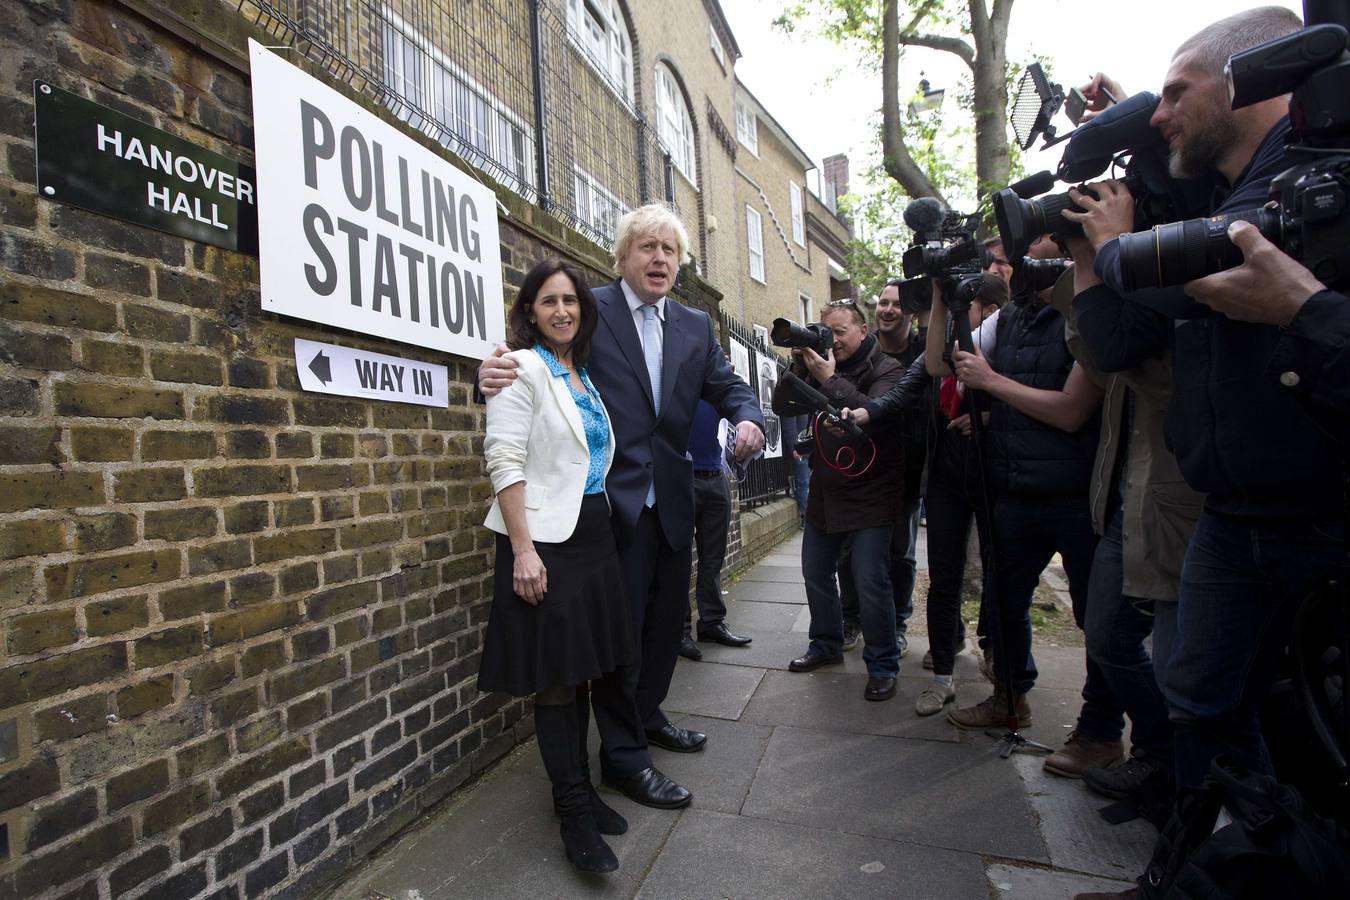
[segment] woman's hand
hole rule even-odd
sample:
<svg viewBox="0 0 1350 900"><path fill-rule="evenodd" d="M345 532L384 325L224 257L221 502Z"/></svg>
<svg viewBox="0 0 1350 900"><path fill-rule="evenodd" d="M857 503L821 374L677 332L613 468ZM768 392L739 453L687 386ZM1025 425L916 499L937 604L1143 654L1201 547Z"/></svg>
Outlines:
<svg viewBox="0 0 1350 900"><path fill-rule="evenodd" d="M547 588L547 575L545 566L535 550L531 548L515 555L513 571L513 591L532 607L538 605L544 598Z"/></svg>

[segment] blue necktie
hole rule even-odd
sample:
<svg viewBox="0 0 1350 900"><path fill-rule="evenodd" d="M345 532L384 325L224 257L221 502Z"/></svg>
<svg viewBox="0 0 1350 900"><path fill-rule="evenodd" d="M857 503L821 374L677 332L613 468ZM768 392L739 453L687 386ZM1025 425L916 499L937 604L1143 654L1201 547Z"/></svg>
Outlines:
<svg viewBox="0 0 1350 900"><path fill-rule="evenodd" d="M646 365L653 392L655 413L659 416L661 407L662 379L661 372L662 358L661 336L657 325L655 305L643 304L640 308L643 318L643 350ZM656 501L653 480L649 487L645 503L648 508L653 507Z"/></svg>

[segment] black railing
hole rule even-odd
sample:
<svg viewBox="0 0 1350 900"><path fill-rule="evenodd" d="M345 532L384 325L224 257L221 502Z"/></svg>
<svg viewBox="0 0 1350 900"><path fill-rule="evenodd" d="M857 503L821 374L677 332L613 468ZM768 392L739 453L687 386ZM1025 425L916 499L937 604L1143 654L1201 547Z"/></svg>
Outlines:
<svg viewBox="0 0 1350 900"><path fill-rule="evenodd" d="M606 247L612 244L617 221L625 211L657 198L674 203L671 155L634 99L639 94L644 67L638 68L626 22L613 20L617 5L566 0L238 0L239 11L330 74L390 109L397 117L561 221Z"/></svg>
<svg viewBox="0 0 1350 900"><path fill-rule="evenodd" d="M771 502L777 495L791 496L793 492L791 447L793 435L782 435L781 421L769 410L759 371L752 358L747 371L737 370L749 383L756 396L762 398L768 437L779 444L782 456L775 458L760 458L749 463L745 480L738 485L738 497L742 508L751 508ZM766 345L760 336L733 317L724 312L720 314L723 335L728 344L726 348L734 363L735 356L730 346L731 341L736 341L749 350L758 351L773 362L780 374L786 367L782 359Z"/></svg>

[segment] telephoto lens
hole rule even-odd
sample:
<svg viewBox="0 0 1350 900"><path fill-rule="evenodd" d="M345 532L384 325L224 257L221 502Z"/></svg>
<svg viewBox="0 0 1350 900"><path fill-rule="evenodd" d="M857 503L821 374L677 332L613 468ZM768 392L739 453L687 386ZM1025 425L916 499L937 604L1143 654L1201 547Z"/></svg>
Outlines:
<svg viewBox="0 0 1350 900"><path fill-rule="evenodd" d="M1284 232L1283 217L1278 209L1261 208L1206 218L1192 219L1158 225L1147 231L1121 235L1119 239L1122 286L1128 292L1177 285L1240 265L1244 255L1228 238L1227 229L1234 221L1248 221L1257 227L1263 236L1277 245L1282 245Z"/></svg>
<svg viewBox="0 0 1350 900"><path fill-rule="evenodd" d="M1051 288L1068 267L1069 261L1065 259L1040 259L1024 257L1019 267L1014 270L1010 283L1010 289L1013 294L1035 293Z"/></svg>

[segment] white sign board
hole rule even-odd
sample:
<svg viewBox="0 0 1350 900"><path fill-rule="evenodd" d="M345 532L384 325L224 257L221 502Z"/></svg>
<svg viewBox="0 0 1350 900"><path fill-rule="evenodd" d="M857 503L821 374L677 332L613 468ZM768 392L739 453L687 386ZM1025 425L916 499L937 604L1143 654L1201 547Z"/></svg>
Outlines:
<svg viewBox="0 0 1350 900"><path fill-rule="evenodd" d="M295 339L295 356L298 375L303 390L329 394L448 408L448 368L443 366L345 347L299 339Z"/></svg>
<svg viewBox="0 0 1350 900"><path fill-rule="evenodd" d="M487 187L390 125L250 39L257 177L262 306L264 310L481 360L505 337L496 197Z"/></svg>
<svg viewBox="0 0 1350 900"><path fill-rule="evenodd" d="M733 337L730 340L730 361L734 372L742 378L747 384L751 383L750 374L750 360L748 348Z"/></svg>
<svg viewBox="0 0 1350 900"><path fill-rule="evenodd" d="M782 456L781 422L771 409L772 399L778 378L778 370L775 359L772 355L755 350L756 365L758 372L761 407L765 422L765 443L762 454L766 458L778 458Z"/></svg>

